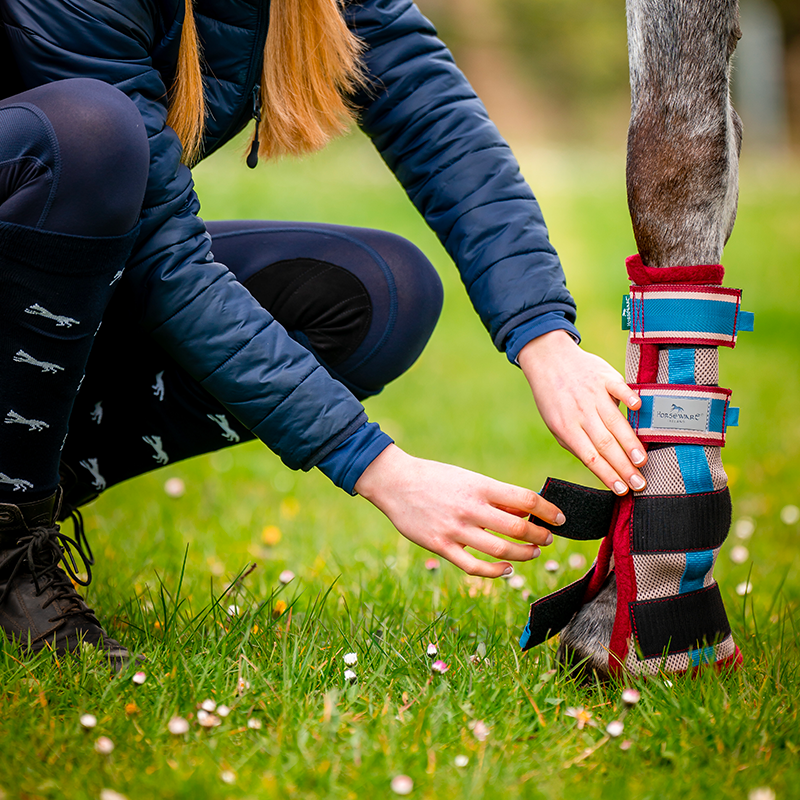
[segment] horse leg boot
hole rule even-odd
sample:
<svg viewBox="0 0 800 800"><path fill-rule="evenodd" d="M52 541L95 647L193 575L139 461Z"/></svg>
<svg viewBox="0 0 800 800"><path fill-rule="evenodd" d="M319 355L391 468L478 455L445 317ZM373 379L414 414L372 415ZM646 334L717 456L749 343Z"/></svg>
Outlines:
<svg viewBox="0 0 800 800"><path fill-rule="evenodd" d="M603 678L624 669L634 673L680 672L705 663L732 664L740 660L713 575L714 562L730 525L730 502L720 452L734 410L728 408L729 391L717 387L717 346L734 346L738 331L751 329L752 318L739 309L740 292L720 287L723 271L718 261L735 219L740 124L728 98L729 61L739 35L737 3L726 0L700 6L695 0L682 0L659 19L657 7L630 0L628 7L632 102L628 163L629 205L640 255L627 260L632 286L627 300L629 336L625 378L642 394L642 408L628 416L641 439L648 443L647 489L633 498L593 497L597 512L576 538L607 532L596 563L584 579L535 605L522 644L527 647L564 625L558 659L590 667ZM550 491L574 493L575 487L549 485Z"/></svg>

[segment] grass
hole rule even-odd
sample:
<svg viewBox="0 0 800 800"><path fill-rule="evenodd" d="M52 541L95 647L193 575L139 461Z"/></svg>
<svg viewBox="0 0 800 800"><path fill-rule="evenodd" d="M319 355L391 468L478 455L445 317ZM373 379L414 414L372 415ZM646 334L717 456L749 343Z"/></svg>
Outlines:
<svg viewBox="0 0 800 800"><path fill-rule="evenodd" d="M746 666L737 674L641 682L642 701L624 716L625 731L618 740L604 736L605 724L624 715L619 686L580 688L553 669L553 643L521 656L516 645L529 603L506 583L471 580L447 564L429 572L425 553L406 542L365 501L345 496L318 473L293 474L259 444L244 445L165 468L110 491L87 509L87 529L99 563L88 597L111 632L147 656L144 684L132 681L133 669L113 679L97 657L21 660L10 647L0 651L0 797L97 799L105 788L132 798L354 798L391 796L391 777L407 773L414 781L413 797L589 798L745 797L757 787L770 787L778 798L799 797L798 525L781 522L780 509L800 502L798 374L800 251L800 184L797 166L752 161L743 165L739 221L725 257L729 285L745 287L745 308L756 312L756 329L722 357L722 380L742 408L742 427L732 431L724 454L734 496L735 530L756 529L748 541L730 537L716 571ZM538 489L548 474L591 484L590 475L555 444L539 420L521 375L494 351L460 288L455 270L375 155L351 139L312 159L248 172L231 152L222 152L196 172L206 217L314 219L386 228L410 237L426 250L440 269L447 293L442 321L421 360L367 409L407 450ZM621 366L625 341L619 325L619 298L626 288L622 259L634 250L625 203L623 155L522 151L523 168L540 197L578 302L585 346ZM547 555L561 564L554 574L535 562L518 570L535 597L579 575L567 562L569 554L593 555L590 546L556 541ZM208 730L197 725L198 704L208 698L233 710ZM450 670L433 675L424 649L434 641ZM567 707L588 708L599 725L579 730ZM357 652L357 684L345 683L343 656ZM188 734L170 735L166 723L176 715L191 721ZM185 482L183 497L167 497L163 483L170 477ZM733 543L749 547L748 562L736 565L728 557ZM115 743L108 756L94 750L101 734ZM84 712L97 716L97 727L85 731L78 720ZM754 590L743 599L734 588L749 578ZM288 568L297 576L284 586L278 576Z"/></svg>

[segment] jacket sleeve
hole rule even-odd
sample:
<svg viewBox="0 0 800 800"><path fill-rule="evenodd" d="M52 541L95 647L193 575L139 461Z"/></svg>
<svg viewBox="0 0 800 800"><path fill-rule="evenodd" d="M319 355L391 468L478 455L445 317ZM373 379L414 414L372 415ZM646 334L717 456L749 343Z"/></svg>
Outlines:
<svg viewBox="0 0 800 800"><path fill-rule="evenodd" d="M369 46L366 56L369 87L355 98L362 111L360 123L458 267L471 300L498 349L504 349L510 333L524 325L528 331L562 328L574 331L575 305L566 287L564 274L534 195L522 177L515 158L434 29L410 0L357 0L347 7L350 26Z"/></svg>
<svg viewBox="0 0 800 800"><path fill-rule="evenodd" d="M149 0L112 4L99 0L3 0L2 12L11 47L27 88L64 78L93 78L115 85L135 102L146 126L151 152L151 166L141 218L141 231L119 290L131 293L144 331L154 337L193 377L292 468L308 469L319 462L357 431L365 428L366 416L360 403L272 318L235 279L225 266L214 261L188 168L180 164L181 146L174 132L166 126L166 87L150 59L158 10Z"/></svg>

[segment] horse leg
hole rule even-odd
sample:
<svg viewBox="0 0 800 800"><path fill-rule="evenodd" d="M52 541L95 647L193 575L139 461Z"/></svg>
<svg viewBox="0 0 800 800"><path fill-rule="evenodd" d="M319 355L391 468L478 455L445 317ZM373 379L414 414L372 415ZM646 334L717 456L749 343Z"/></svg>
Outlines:
<svg viewBox="0 0 800 800"><path fill-rule="evenodd" d="M627 184L629 208L642 265L657 268L718 264L735 220L738 191L738 158L741 140L741 123L731 104L729 86L731 57L740 36L737 0L627 0L632 111L628 137ZM618 608L617 572L611 570L598 594L581 608L562 632L557 658L567 664L579 663L603 678L616 671L612 655L612 630L628 610ZM649 460L643 471L649 483L643 495L652 498L724 490L727 482L718 446L706 446L689 453L687 446L650 445ZM629 341L625 377L629 383L717 385L717 348L663 344L641 345ZM693 476L681 474L681 466L699 458L705 479L698 483ZM629 638L627 665L635 671L654 671L632 654L633 640ZM674 593L674 588L646 587L650 601ZM699 578L701 588L713 583L709 570ZM674 569L674 562L653 568L665 574ZM721 505L717 524L727 530ZM708 280L698 273L689 281L701 284ZM679 380L674 379L680 368L671 368L672 363L685 365ZM691 584L683 575L680 591ZM719 547L713 549L711 569Z"/></svg>

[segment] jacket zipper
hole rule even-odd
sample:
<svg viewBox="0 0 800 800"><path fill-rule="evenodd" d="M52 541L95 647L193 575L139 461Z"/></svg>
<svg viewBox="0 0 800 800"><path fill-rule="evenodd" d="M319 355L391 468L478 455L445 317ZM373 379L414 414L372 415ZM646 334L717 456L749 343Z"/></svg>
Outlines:
<svg viewBox="0 0 800 800"><path fill-rule="evenodd" d="M261 120L261 107L260 84L255 84L253 91L253 104L252 117L255 121L255 131L253 141L248 155L246 161L247 166L253 170L258 164L259 136L259 128Z"/></svg>

